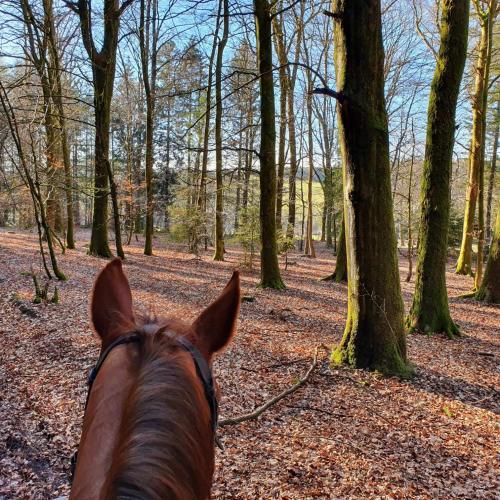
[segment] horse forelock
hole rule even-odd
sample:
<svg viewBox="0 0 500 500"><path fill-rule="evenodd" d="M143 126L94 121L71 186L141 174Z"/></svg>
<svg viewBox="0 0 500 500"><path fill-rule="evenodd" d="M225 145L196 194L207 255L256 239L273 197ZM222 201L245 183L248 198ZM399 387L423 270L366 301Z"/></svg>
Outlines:
<svg viewBox="0 0 500 500"><path fill-rule="evenodd" d="M188 326L172 320L159 320L155 318L143 318L138 321L137 332L140 338L139 346L140 352L137 376L129 394L109 475L104 488L105 498L136 498L161 499L168 498L197 499L209 496L214 466L213 438L211 429L210 414L203 387L198 378L191 358L175 341L175 336L189 334Z"/></svg>

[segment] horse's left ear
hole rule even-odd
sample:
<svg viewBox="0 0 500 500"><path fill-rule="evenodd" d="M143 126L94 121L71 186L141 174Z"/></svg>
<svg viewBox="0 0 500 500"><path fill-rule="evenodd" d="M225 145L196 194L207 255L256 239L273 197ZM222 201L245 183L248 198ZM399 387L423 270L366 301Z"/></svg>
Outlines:
<svg viewBox="0 0 500 500"><path fill-rule="evenodd" d="M214 353L218 351L228 344L235 329L240 305L240 280L238 271L234 271L230 280L218 298L202 312L194 322L192 328L197 338L197 344L202 352L209 357Z"/></svg>
<svg viewBox="0 0 500 500"><path fill-rule="evenodd" d="M123 271L121 260L117 258L108 263L96 278L91 300L91 319L95 330L100 337L104 348L112 342L126 330L134 324L134 319L132 307L132 297L130 287L127 279Z"/></svg>

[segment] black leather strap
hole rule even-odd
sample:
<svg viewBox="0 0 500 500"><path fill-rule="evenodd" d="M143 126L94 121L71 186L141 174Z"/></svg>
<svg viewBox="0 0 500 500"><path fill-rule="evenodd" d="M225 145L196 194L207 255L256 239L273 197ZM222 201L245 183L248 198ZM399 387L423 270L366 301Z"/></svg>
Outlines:
<svg viewBox="0 0 500 500"><path fill-rule="evenodd" d="M137 334L133 333L120 337L110 344L101 354L97 362L90 372L88 376L87 382L88 388L87 396L85 406L85 411L87 408L91 392L92 386L97 376L99 371L107 357L113 349L119 345L124 344L135 342L139 342L140 338Z"/></svg>
<svg viewBox="0 0 500 500"><path fill-rule="evenodd" d="M202 380L204 387L206 399L209 404L211 415L212 429L215 437L216 430L218 425L218 404L213 379L212 372L208 364L205 359L196 347L184 337L178 337L176 340L185 350L189 352L195 363L198 376Z"/></svg>

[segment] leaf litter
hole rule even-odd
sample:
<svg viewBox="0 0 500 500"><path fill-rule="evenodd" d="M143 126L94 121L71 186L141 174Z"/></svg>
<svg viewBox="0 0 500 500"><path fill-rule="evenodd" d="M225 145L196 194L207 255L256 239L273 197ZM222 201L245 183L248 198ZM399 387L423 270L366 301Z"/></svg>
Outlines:
<svg viewBox="0 0 500 500"><path fill-rule="evenodd" d="M470 278L454 275L451 261L447 275L452 316L464 335L453 342L440 335L427 336L415 334L408 337L408 355L418 372L411 381L382 377L375 373L330 366L324 353L307 384L264 412L259 419L220 429L225 452L216 451L216 467L212 498L237 499L382 498L395 499L418 498L498 498L499 485L499 341L500 307L460 298L473 285ZM106 261L88 256L82 242L90 236L81 231L77 250L59 256L61 268L70 276L67 282L58 283L60 304L33 304L33 283L27 271L40 265L35 236L29 232L0 233L0 499L46 499L69 495L69 462L80 436L86 391L85 378L99 351L98 341L89 327L88 304L93 278ZM242 270L242 294L253 299L242 302L237 334L229 348L216 359L214 369L223 393L221 419L248 413L296 382L306 373L316 345L333 345L341 339L347 308L346 285L318 280L331 272L335 261L328 250L319 245L317 260L294 255L294 264L282 273L288 289L281 292L257 289L258 271ZM240 251L229 246L225 262L213 262L209 251L196 260L179 246L163 244L158 237L154 257L143 256L140 241L127 248L125 266L137 308L191 319L215 297L243 258ZM406 309L410 304L415 281L401 283ZM406 277L406 262L400 261L401 276Z"/></svg>

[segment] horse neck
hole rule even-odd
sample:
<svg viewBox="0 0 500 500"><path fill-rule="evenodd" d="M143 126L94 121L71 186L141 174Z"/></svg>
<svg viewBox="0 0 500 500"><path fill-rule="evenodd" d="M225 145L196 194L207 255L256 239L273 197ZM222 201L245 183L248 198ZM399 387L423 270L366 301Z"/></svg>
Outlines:
<svg viewBox="0 0 500 500"><path fill-rule="evenodd" d="M116 446L113 453L111 469L104 487L104 498L126 497L199 499L209 497L214 465L214 454L210 412L205 396L203 387L197 375L195 366L189 354L154 335L149 335L142 343L141 363L128 397Z"/></svg>

